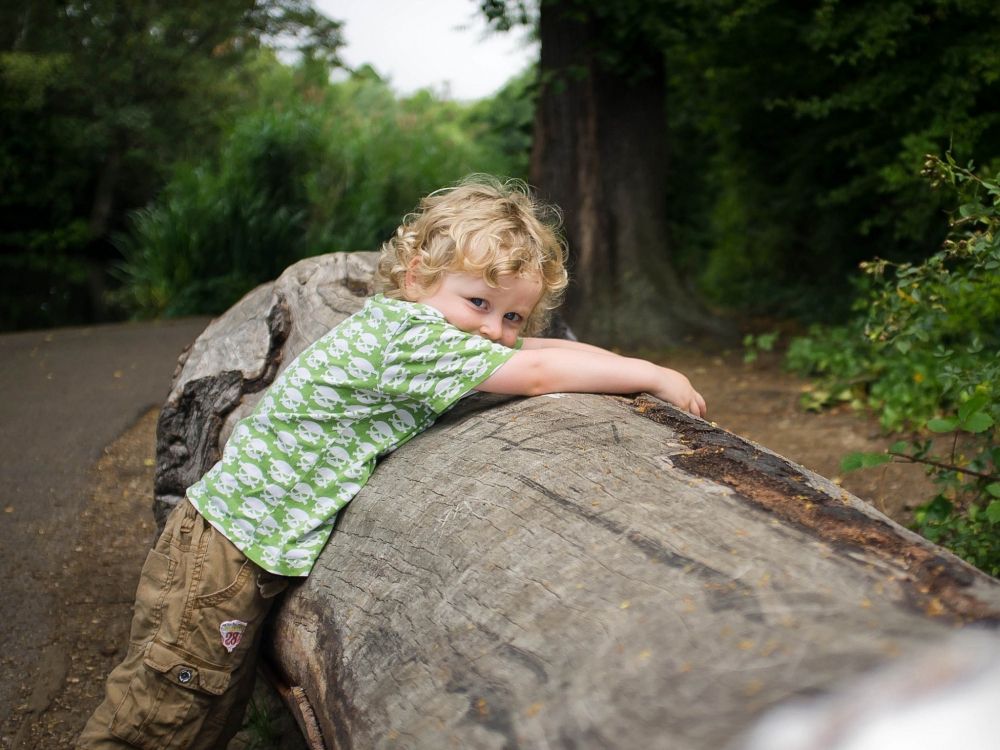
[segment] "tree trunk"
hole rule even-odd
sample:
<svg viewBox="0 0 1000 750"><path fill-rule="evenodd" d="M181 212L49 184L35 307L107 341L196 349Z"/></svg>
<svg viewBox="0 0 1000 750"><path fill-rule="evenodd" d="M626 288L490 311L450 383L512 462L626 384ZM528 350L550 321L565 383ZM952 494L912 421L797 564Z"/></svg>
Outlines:
<svg viewBox="0 0 1000 750"><path fill-rule="evenodd" d="M826 690L839 681L900 655L919 653L963 623L1000 623L1000 584L893 522L842 489L764 449L647 397L556 395L529 399L472 396L434 426L387 457L341 517L310 578L292 588L276 614L267 650L287 681L307 694L326 744L330 748L612 748L667 747L676 750L718 750L731 741L765 709L790 697ZM183 361L160 422L157 475L159 514L215 460L228 429L282 366L331 325L361 304L372 254L313 258L291 267L278 281L252 293L207 329Z"/></svg>
<svg viewBox="0 0 1000 750"><path fill-rule="evenodd" d="M704 310L681 281L672 264L665 192L668 164L666 149L666 70L662 51L636 33L629 49L629 70L599 62L597 49L606 28L592 13L584 18L568 14L564 3L542 4L539 29L541 40L540 77L542 85L537 108L532 159L532 180L547 199L562 207L571 254L571 283L566 306L568 322L585 340L631 347L670 346L705 331L717 337L728 332Z"/></svg>

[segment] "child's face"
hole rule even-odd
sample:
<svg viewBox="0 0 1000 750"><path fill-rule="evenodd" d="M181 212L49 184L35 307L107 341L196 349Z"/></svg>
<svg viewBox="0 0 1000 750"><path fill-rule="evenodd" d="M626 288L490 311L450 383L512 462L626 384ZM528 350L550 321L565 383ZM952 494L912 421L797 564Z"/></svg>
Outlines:
<svg viewBox="0 0 1000 750"><path fill-rule="evenodd" d="M418 287L410 286L413 290L407 297L412 301L428 305L438 310L449 323L466 332L473 333L512 348L526 321L541 297L543 289L541 280L534 276L501 275L498 280L500 286L492 287L478 274L452 272L445 274L441 282L433 289L420 291Z"/></svg>

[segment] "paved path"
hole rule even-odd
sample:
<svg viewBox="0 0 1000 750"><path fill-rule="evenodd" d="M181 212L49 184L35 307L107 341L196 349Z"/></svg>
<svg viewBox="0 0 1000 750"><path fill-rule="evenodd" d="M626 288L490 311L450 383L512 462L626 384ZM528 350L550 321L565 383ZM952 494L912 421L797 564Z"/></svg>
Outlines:
<svg viewBox="0 0 1000 750"><path fill-rule="evenodd" d="M36 685L31 701L38 711L46 701L46 685L58 674L68 655L56 652L53 635L61 620L59 580L66 554L76 545L91 541L78 539L76 520L86 503L87 472L107 446L150 408L163 405L179 353L208 325L208 317L176 321L69 328L0 336L0 568L0 598L3 614L0 618L0 714L8 715L18 699L18 686L26 677Z"/></svg>

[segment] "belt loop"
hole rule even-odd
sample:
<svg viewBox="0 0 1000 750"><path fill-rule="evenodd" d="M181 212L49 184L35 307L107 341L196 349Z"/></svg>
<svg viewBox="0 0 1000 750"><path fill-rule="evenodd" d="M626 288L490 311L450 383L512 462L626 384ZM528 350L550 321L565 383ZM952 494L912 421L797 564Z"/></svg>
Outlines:
<svg viewBox="0 0 1000 750"><path fill-rule="evenodd" d="M198 512L191 502L185 497L184 517L180 526L180 531L186 534L191 532L195 525L198 513Z"/></svg>

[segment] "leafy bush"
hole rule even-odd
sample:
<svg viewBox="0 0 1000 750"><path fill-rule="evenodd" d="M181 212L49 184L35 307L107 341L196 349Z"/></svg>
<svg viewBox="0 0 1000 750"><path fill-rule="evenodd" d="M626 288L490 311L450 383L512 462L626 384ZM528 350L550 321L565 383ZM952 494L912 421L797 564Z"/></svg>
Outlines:
<svg viewBox="0 0 1000 750"><path fill-rule="evenodd" d="M882 454L852 454L844 459L845 470L870 467L894 460L925 464L940 488L935 498L916 509L916 528L995 576L1000 574L1000 446L997 441L997 426L1000 421L1000 238L1000 176L989 180L958 164L948 155L945 160L928 155L923 172L935 188L954 188L962 203L949 221L949 234L940 251L918 265L877 260L861 264L868 279L851 324L835 328L816 328L790 346L787 363L793 369L820 379L807 405L818 407L835 400L848 400L874 409L888 431L916 430L914 439L899 441Z"/></svg>
<svg viewBox="0 0 1000 750"><path fill-rule="evenodd" d="M236 120L218 160L180 168L155 202L132 216L131 231L116 238L122 254L120 304L137 316L219 313L254 286L275 277L288 265L304 257L329 252L377 249L421 196L477 171L514 175L527 162L502 141L480 137L495 120L487 102L472 107L438 99L427 91L400 100L371 69L363 69L347 81L332 84L307 66L291 68L264 57L254 72L256 99L246 104L247 112ZM524 84L504 97L527 95Z"/></svg>

